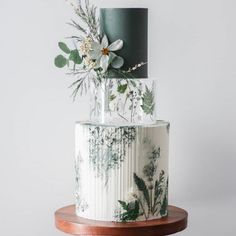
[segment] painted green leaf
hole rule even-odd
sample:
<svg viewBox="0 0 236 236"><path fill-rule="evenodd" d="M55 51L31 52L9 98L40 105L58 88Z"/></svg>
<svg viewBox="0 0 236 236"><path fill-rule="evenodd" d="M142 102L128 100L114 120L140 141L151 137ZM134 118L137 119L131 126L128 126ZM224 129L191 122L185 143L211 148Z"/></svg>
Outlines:
<svg viewBox="0 0 236 236"><path fill-rule="evenodd" d="M119 214L118 216L121 221L123 222L134 221L138 218L140 214L139 209L140 209L139 204L140 203L137 200L127 203L123 201L118 201L121 205L124 210L124 212Z"/></svg>
<svg viewBox="0 0 236 236"><path fill-rule="evenodd" d="M55 58L54 62L55 66L59 68L64 68L62 67L66 66L67 62L67 60L63 55L59 55Z"/></svg>
<svg viewBox="0 0 236 236"><path fill-rule="evenodd" d="M148 189L143 179L137 176L135 172L134 175L134 180L139 190L140 191L142 192L145 199L150 210L150 199Z"/></svg>
<svg viewBox="0 0 236 236"><path fill-rule="evenodd" d="M135 81L132 79L131 78L130 83L134 86L132 87L136 87L137 86Z"/></svg>
<svg viewBox="0 0 236 236"><path fill-rule="evenodd" d="M168 203L167 196L165 196L163 202L161 206L161 208L160 212L161 216L165 216L167 212Z"/></svg>
<svg viewBox="0 0 236 236"><path fill-rule="evenodd" d="M159 178L160 179L156 180L154 190L154 203L156 204L158 199L163 193L164 189L163 191L163 184L165 179L164 174L166 173L162 170L159 176Z"/></svg>
<svg viewBox="0 0 236 236"><path fill-rule="evenodd" d="M165 193L165 195L162 203L160 212L161 216L165 216L167 214L168 200L168 180L167 178Z"/></svg>
<svg viewBox="0 0 236 236"><path fill-rule="evenodd" d="M159 182L163 183L164 181L164 176L165 174L164 170L162 170L159 176Z"/></svg>
<svg viewBox="0 0 236 236"><path fill-rule="evenodd" d="M121 85L123 84L120 84L117 89L118 92L121 93L125 93L125 92L127 88L127 84Z"/></svg>
<svg viewBox="0 0 236 236"><path fill-rule="evenodd" d="M155 181L154 194L154 204L153 208L155 209L156 208L158 203L158 199L160 198L163 193L163 189L161 183L157 180Z"/></svg>
<svg viewBox="0 0 236 236"><path fill-rule="evenodd" d="M154 100L154 96L151 90L146 86L146 90L144 94L143 95L142 100L143 104L141 106L145 114L149 114L153 115L154 107L155 105Z"/></svg>
<svg viewBox="0 0 236 236"><path fill-rule="evenodd" d="M119 200L118 201L123 209L126 210L128 210L128 206L127 206L126 202Z"/></svg>
<svg viewBox="0 0 236 236"><path fill-rule="evenodd" d="M61 50L67 54L70 54L71 50L69 49L65 43L61 42L59 42L58 45Z"/></svg>
<svg viewBox="0 0 236 236"><path fill-rule="evenodd" d="M170 123L168 123L166 129L167 127L167 133L169 134L170 127Z"/></svg>
<svg viewBox="0 0 236 236"><path fill-rule="evenodd" d="M111 94L109 98L109 101L112 101L117 97L113 94Z"/></svg>
<svg viewBox="0 0 236 236"><path fill-rule="evenodd" d="M70 53L69 60L73 61L75 64L81 64L82 62L82 60L79 54L79 51L76 49L72 50Z"/></svg>
<svg viewBox="0 0 236 236"><path fill-rule="evenodd" d="M135 201L133 201L129 203L128 204L128 210L131 214L130 213L131 220L136 220L138 218L139 214L139 203L136 199Z"/></svg>

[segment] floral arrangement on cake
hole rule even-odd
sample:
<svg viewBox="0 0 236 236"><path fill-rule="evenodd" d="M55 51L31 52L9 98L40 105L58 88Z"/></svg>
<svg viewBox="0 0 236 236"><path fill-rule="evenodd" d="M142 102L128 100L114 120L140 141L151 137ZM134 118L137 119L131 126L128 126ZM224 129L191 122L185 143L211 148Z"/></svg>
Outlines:
<svg viewBox="0 0 236 236"><path fill-rule="evenodd" d="M79 0L77 6L70 2L79 20L79 23L73 20L69 24L77 30L78 35L69 37L73 42L76 48L70 49L65 42L59 42L58 45L63 54L57 55L54 61L56 67L61 68L67 67L69 75L72 75L77 79L69 86L74 88L73 97L75 98L79 91L81 95L90 87L90 83L94 83L98 87L102 79L110 78L110 74L115 74L124 79L133 78L132 72L146 64L144 61L136 65L131 65L128 70L122 70L122 66L124 65L125 58L119 57L119 51L123 48L124 44L122 39L119 39L111 43L106 35L100 35L99 28L99 19L97 16L97 9L94 5L90 5L89 0L85 0L84 7L82 4L80 0ZM121 85L127 87L128 82Z"/></svg>

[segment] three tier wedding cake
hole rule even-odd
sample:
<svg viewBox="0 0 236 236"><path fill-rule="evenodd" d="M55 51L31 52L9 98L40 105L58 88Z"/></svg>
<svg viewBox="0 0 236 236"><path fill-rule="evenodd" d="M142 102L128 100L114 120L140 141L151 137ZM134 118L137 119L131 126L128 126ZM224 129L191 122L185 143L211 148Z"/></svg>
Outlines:
<svg viewBox="0 0 236 236"><path fill-rule="evenodd" d="M76 212L78 216L90 219L104 221L116 221L127 222L152 220L167 216L168 196L168 178L169 122L157 121L156 80L148 78L148 9L140 8L106 8L100 9L99 16L96 15L96 8L87 2L84 9L81 4L75 6L75 11L85 26L74 21L72 23L83 35L73 37L77 46L73 51L64 43L59 43L59 47L67 56L59 55L55 60L55 65L61 68L67 65L77 80L71 85L75 87L74 93L90 91L90 120L85 122L80 121L76 123L75 132L76 163L75 167L76 173Z"/></svg>

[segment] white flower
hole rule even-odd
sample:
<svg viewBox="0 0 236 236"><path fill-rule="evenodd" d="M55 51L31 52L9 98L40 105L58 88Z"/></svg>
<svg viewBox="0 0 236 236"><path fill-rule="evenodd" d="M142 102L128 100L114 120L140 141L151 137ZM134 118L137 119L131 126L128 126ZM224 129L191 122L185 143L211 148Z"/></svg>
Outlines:
<svg viewBox="0 0 236 236"><path fill-rule="evenodd" d="M83 61L86 68L92 69L96 67L96 62L93 61L95 60L93 60L88 56L87 55L84 59L84 61Z"/></svg>
<svg viewBox="0 0 236 236"><path fill-rule="evenodd" d="M106 35L104 35L101 44L96 42L92 42L92 49L89 54L90 54L90 56L94 61L95 59L97 63L102 69L102 73L105 73L107 70L109 65L111 64L112 67L117 69L122 67L124 63L124 59L121 57L116 55L114 52L120 50L123 46L123 41L121 40L120 39L114 42L110 45L109 46L108 40Z"/></svg>
<svg viewBox="0 0 236 236"><path fill-rule="evenodd" d="M127 201L130 202L136 200L138 197L136 193L135 192L133 187L131 187L127 195Z"/></svg>
<svg viewBox="0 0 236 236"><path fill-rule="evenodd" d="M92 49L92 39L88 37L89 38L85 38L85 39L81 44L79 48L80 48L80 51L83 56L86 55L87 57L87 55Z"/></svg>
<svg viewBox="0 0 236 236"><path fill-rule="evenodd" d="M90 56L90 52L92 49L92 44L93 42L91 38L89 37L88 37L84 39L79 46L80 55L82 55L83 61L82 69L84 65L87 69L93 69L97 67L97 65L96 61L91 58Z"/></svg>

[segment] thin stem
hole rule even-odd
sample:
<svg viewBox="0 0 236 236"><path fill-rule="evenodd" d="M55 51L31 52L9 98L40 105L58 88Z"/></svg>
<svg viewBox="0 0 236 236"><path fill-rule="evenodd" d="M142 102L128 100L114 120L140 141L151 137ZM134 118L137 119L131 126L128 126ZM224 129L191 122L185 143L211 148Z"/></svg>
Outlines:
<svg viewBox="0 0 236 236"><path fill-rule="evenodd" d="M126 94L125 104L124 102L123 110L123 114L125 114L125 108L127 103L128 97Z"/></svg>
<svg viewBox="0 0 236 236"><path fill-rule="evenodd" d="M150 209L149 207L150 210L148 211L151 211L152 214L152 203L153 205L152 198L153 198L152 189L150 189Z"/></svg>
<svg viewBox="0 0 236 236"><path fill-rule="evenodd" d="M134 103L134 95L132 93L132 101L131 114L131 122L133 122L133 117Z"/></svg>
<svg viewBox="0 0 236 236"><path fill-rule="evenodd" d="M117 114L126 121L128 122L128 119L127 119L119 113Z"/></svg>
<svg viewBox="0 0 236 236"><path fill-rule="evenodd" d="M147 216L145 210L142 203L139 198L137 199L141 207L146 220L149 218Z"/></svg>

